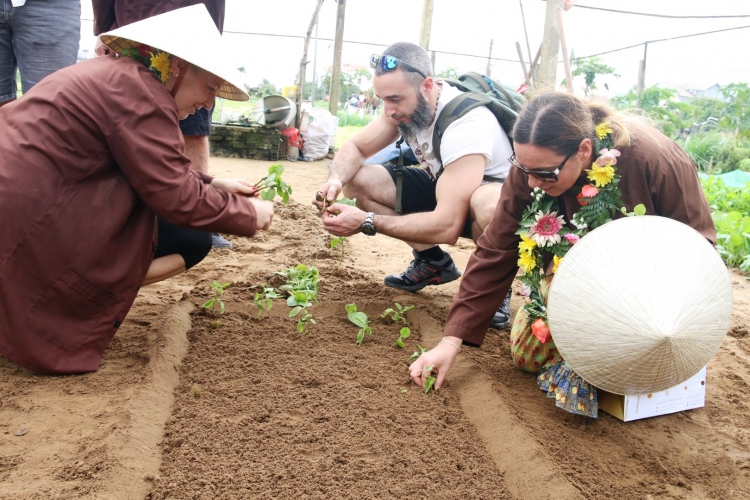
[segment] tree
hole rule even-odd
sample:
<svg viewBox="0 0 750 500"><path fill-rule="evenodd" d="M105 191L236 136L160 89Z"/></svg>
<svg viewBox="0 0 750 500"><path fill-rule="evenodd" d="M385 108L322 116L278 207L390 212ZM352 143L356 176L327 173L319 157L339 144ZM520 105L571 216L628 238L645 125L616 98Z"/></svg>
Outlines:
<svg viewBox="0 0 750 500"><path fill-rule="evenodd" d="M619 109L634 108L640 107L649 118L653 119L665 134L675 139L686 129L690 128L692 124L686 117L689 107L686 103L677 102L673 100L676 95L676 90L655 86L644 90L640 97L640 106L637 106L638 100L637 88L633 87L627 94L612 98L610 102L613 106Z"/></svg>
<svg viewBox="0 0 750 500"><path fill-rule="evenodd" d="M342 72L339 81L339 100L342 105L352 96L350 95L360 92L359 86L355 82L353 76ZM330 71L327 71L323 79L322 87L329 90L331 82L331 75Z"/></svg>
<svg viewBox="0 0 750 500"><path fill-rule="evenodd" d="M366 81L371 81L372 79L372 75L368 69L364 68L359 68L361 69L356 70L354 74L354 77L357 81L357 85L361 85L363 79Z"/></svg>
<svg viewBox="0 0 750 500"><path fill-rule="evenodd" d="M449 67L444 69L440 72L434 75L438 77L452 79L457 80L460 75L455 67Z"/></svg>
<svg viewBox="0 0 750 500"><path fill-rule="evenodd" d="M733 129L734 134L739 137L750 138L750 86L745 83L732 83L723 88L722 91L727 103L726 113L720 121L720 125Z"/></svg>
<svg viewBox="0 0 750 500"><path fill-rule="evenodd" d="M619 79L619 74L615 73L615 68L609 66L605 64L598 57L594 56L583 59L574 59L571 61L573 69L572 72L572 77L583 76L586 85L584 88L585 95L588 96L590 92L596 89L596 80L598 76L612 75Z"/></svg>

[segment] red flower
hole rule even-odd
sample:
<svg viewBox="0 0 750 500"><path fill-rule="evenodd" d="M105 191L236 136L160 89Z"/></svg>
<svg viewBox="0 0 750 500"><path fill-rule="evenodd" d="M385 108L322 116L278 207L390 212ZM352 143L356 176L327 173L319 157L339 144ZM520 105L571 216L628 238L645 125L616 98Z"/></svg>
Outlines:
<svg viewBox="0 0 750 500"><path fill-rule="evenodd" d="M148 57L152 51L151 47L147 45L143 44L139 44L139 52L142 57Z"/></svg>
<svg viewBox="0 0 750 500"><path fill-rule="evenodd" d="M581 206L585 206L587 203L581 200L583 198L588 198L588 199L592 198L598 194L599 190L595 187L591 185L587 185L582 188L580 195L575 196Z"/></svg>
<svg viewBox="0 0 750 500"><path fill-rule="evenodd" d="M542 318L538 318L532 325L532 333L541 343L545 343L550 337L550 330L545 322Z"/></svg>

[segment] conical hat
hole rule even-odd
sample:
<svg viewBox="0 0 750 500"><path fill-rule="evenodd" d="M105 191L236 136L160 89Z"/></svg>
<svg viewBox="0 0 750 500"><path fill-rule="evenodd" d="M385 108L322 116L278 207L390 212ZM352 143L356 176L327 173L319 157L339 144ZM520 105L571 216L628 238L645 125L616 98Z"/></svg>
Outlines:
<svg viewBox="0 0 750 500"><path fill-rule="evenodd" d="M729 273L714 247L693 228L671 219L653 216L639 216L620 219L606 224L588 234L571 248L560 264L551 285L548 301L548 320L553 340L564 360L587 382L606 391L623 395L647 394L668 389L695 375L718 350L730 325L732 306L732 288Z"/></svg>
<svg viewBox="0 0 750 500"><path fill-rule="evenodd" d="M137 48L141 43L178 57L223 79L225 83L217 92L217 97L244 102L250 98L243 88L239 72L226 56L229 50L206 8L202 3L175 10L136 22L100 35L101 42L119 54L126 48Z"/></svg>

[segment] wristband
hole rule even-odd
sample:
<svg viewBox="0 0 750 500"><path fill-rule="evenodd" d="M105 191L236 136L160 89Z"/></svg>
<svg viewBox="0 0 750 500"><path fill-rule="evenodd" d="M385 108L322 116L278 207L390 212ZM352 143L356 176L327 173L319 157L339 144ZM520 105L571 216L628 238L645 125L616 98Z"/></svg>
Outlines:
<svg viewBox="0 0 750 500"><path fill-rule="evenodd" d="M438 345L443 344L447 344L451 345L457 349L457 352L460 352L461 348L460 346L453 342L446 340L441 340Z"/></svg>

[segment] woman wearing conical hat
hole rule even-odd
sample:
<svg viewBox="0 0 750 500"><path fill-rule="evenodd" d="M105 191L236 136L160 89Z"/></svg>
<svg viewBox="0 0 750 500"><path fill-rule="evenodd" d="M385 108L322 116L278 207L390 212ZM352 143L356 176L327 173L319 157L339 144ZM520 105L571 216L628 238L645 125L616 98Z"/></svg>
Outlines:
<svg viewBox="0 0 750 500"><path fill-rule="evenodd" d="M204 6L197 5L150 18L102 35L100 40L123 57L102 57L83 62L50 75L19 100L0 109L0 256L0 355L37 373L78 373L98 370L101 357L132 305L140 286L176 275L200 261L210 248L210 234L206 246L199 235L212 231L248 236L269 228L273 215L272 204L254 197L255 190L244 180L214 178L191 170L177 122L201 107L209 108L215 96L237 100L249 99L234 75L233 66L225 61L222 39ZM157 230L156 216L179 228L176 234L160 235Z"/></svg>

